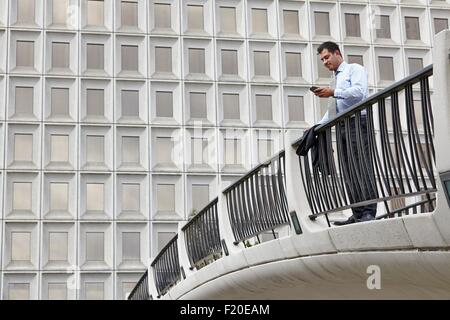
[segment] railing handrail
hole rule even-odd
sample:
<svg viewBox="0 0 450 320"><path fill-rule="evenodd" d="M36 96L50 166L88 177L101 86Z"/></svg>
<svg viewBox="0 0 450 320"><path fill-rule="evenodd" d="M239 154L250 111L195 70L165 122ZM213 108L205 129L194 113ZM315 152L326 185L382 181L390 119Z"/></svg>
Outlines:
<svg viewBox="0 0 450 320"><path fill-rule="evenodd" d="M315 128L315 132L321 131L326 128L347 117L348 115L353 114L364 109L367 105L371 105L377 102L379 99L387 97L394 91L399 91L406 87L409 84L417 82L418 79L428 76L432 75L433 71L433 63L405 78L399 81L392 84L386 88L372 95L367 98L344 111L340 113L335 117L328 120ZM295 141L292 145L293 147L297 147L300 143L302 141L302 137Z"/></svg>
<svg viewBox="0 0 450 320"><path fill-rule="evenodd" d="M153 260L151 264L152 268L154 266L162 255L166 253L167 249L175 242L178 240L178 232L161 250L158 254Z"/></svg>
<svg viewBox="0 0 450 320"><path fill-rule="evenodd" d="M217 197L214 199L209 203L200 211L194 216L183 226L181 230L184 231L188 228L196 221L206 212L218 202L218 197Z"/></svg>
<svg viewBox="0 0 450 320"><path fill-rule="evenodd" d="M223 190L222 193L225 194L247 179L261 168L269 166L273 160L277 158L281 155L284 154L285 150L283 150L285 149L281 150L275 154L270 158L253 168L249 171L247 173L232 184Z"/></svg>
<svg viewBox="0 0 450 320"><path fill-rule="evenodd" d="M144 282L147 277L147 282L148 280L148 270L145 271L145 272L138 281L134 288L133 289L130 293L127 299L127 300L131 300L136 292L140 287L142 283L143 282ZM150 296L147 287L147 294L148 298Z"/></svg>

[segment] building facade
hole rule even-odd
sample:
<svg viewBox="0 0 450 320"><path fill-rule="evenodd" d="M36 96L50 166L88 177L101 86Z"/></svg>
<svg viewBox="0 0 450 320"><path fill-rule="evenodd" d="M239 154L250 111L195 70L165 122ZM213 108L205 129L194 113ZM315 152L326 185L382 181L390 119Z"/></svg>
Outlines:
<svg viewBox="0 0 450 320"><path fill-rule="evenodd" d="M0 293L1 299L124 299L132 289L150 261L177 231L180 225L215 197L217 193L238 177L283 147L285 130L301 131L321 119L327 107L327 101L316 98L308 90L311 85L327 85L331 74L323 68L316 54L317 45L326 40L338 41L347 61L359 63L367 67L371 94L431 63L432 36L450 25L450 1L435 0L319 1L259 0L1 0L0 7Z"/></svg>

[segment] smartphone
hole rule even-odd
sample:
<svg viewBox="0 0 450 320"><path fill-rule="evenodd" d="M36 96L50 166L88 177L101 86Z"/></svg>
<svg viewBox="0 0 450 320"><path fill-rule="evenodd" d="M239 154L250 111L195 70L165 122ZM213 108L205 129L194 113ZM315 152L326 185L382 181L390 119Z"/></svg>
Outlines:
<svg viewBox="0 0 450 320"><path fill-rule="evenodd" d="M315 86L312 86L308 89L313 92L320 87Z"/></svg>

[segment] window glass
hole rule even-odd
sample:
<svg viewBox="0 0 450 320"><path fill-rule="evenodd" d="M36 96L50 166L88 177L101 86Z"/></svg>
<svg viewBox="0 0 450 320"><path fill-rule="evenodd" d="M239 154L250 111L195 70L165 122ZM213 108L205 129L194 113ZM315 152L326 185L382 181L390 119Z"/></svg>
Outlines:
<svg viewBox="0 0 450 320"><path fill-rule="evenodd" d="M175 185L171 184L158 184L157 187L157 211L168 212L174 212L175 210Z"/></svg>
<svg viewBox="0 0 450 320"><path fill-rule="evenodd" d="M34 23L35 21L35 0L17 0L17 22L20 23Z"/></svg>
<svg viewBox="0 0 450 320"><path fill-rule="evenodd" d="M225 164L228 165L238 165L242 163L241 148L241 140L238 138L230 138L232 139L225 138L224 140L225 148L224 152L225 160Z"/></svg>
<svg viewBox="0 0 450 320"><path fill-rule="evenodd" d="M54 116L68 116L69 114L69 89L67 88L51 88L51 115Z"/></svg>
<svg viewBox="0 0 450 320"><path fill-rule="evenodd" d="M408 58L409 74L412 74L422 69L423 69L423 59L421 58Z"/></svg>
<svg viewBox="0 0 450 320"><path fill-rule="evenodd" d="M90 69L98 69L103 70L104 68L104 45L102 44L87 44L87 68Z"/></svg>
<svg viewBox="0 0 450 320"><path fill-rule="evenodd" d="M125 71L138 71L138 59L139 61L138 52L138 46L134 46L122 45L121 49L122 59L122 70Z"/></svg>
<svg viewBox="0 0 450 320"><path fill-rule="evenodd" d="M87 11L86 9L87 17L87 25L92 26L103 26L104 24L104 1L102 0L87 0Z"/></svg>
<svg viewBox="0 0 450 320"><path fill-rule="evenodd" d="M345 17L346 35L352 37L361 37L360 23L360 19L359 14L347 13L345 13Z"/></svg>
<svg viewBox="0 0 450 320"><path fill-rule="evenodd" d="M379 25L376 27L380 27L376 29L376 37L379 38L386 39L390 39L391 37L390 24L390 16L388 15L380 15L376 17L379 19Z"/></svg>
<svg viewBox="0 0 450 320"><path fill-rule="evenodd" d="M86 154L87 162L100 163L104 162L104 137L100 136L88 135L86 138L86 147L87 151Z"/></svg>
<svg viewBox="0 0 450 320"><path fill-rule="evenodd" d="M270 95L256 95L255 99L256 107L256 116L257 120L271 120L273 119L272 108L272 96Z"/></svg>
<svg viewBox="0 0 450 320"><path fill-rule="evenodd" d="M52 0L52 20L53 24L66 24L67 22L67 10L69 7L69 0Z"/></svg>
<svg viewBox="0 0 450 320"><path fill-rule="evenodd" d="M221 50L222 58L222 73L224 74L233 75L237 75L238 73L238 63L237 50Z"/></svg>
<svg viewBox="0 0 450 320"><path fill-rule="evenodd" d="M31 257L30 253L31 237L31 232L11 232L11 261L30 261Z"/></svg>
<svg viewBox="0 0 450 320"><path fill-rule="evenodd" d="M172 92L157 91L156 94L156 116L159 117L173 117L173 101Z"/></svg>
<svg viewBox="0 0 450 320"><path fill-rule="evenodd" d="M102 89L87 89L87 110L86 112L87 116L104 116L104 90Z"/></svg>
<svg viewBox="0 0 450 320"><path fill-rule="evenodd" d="M267 33L268 31L267 11L266 9L262 9L252 8L252 28L253 32L263 33Z"/></svg>
<svg viewBox="0 0 450 320"><path fill-rule="evenodd" d="M127 211L133 211L137 212L140 211L140 185L138 184L131 184L126 183L122 184L122 210Z"/></svg>
<svg viewBox="0 0 450 320"><path fill-rule="evenodd" d="M33 104L34 100L33 98L34 92L34 88L32 87L15 87L15 115L26 115L28 116L33 115Z"/></svg>
<svg viewBox="0 0 450 320"><path fill-rule="evenodd" d="M301 60L301 55L300 53L296 53L286 52L286 72L288 77L301 77L302 75Z"/></svg>
<svg viewBox="0 0 450 320"><path fill-rule="evenodd" d="M104 184L102 183L88 183L87 185L86 183L87 203L87 208L85 208L89 211L104 211Z"/></svg>
<svg viewBox="0 0 450 320"><path fill-rule="evenodd" d="M102 232L87 232L86 235L86 260L89 261L104 261L104 233Z"/></svg>
<svg viewBox="0 0 450 320"><path fill-rule="evenodd" d="M49 261L68 261L68 232L49 232L49 248L48 246L49 253Z"/></svg>
<svg viewBox="0 0 450 320"><path fill-rule="evenodd" d="M209 202L209 185L194 185L193 183L192 188L192 210L196 210L197 213L205 207Z"/></svg>
<svg viewBox="0 0 450 320"><path fill-rule="evenodd" d="M299 18L298 11L294 10L283 10L284 28L285 33L298 35L300 31L299 30Z"/></svg>
<svg viewBox="0 0 450 320"><path fill-rule="evenodd" d="M171 28L171 6L170 4L160 3L155 3L154 7L155 23L155 27L158 28Z"/></svg>
<svg viewBox="0 0 450 320"><path fill-rule="evenodd" d="M102 282L86 282L85 285L85 299L88 300L104 300L104 283Z"/></svg>
<svg viewBox="0 0 450 320"><path fill-rule="evenodd" d="M268 51L254 51L254 60L255 76L270 76L270 55Z"/></svg>
<svg viewBox="0 0 450 320"><path fill-rule="evenodd" d="M158 240L157 238L158 246L157 251L159 252L173 239L176 234L177 233L171 232L158 232Z"/></svg>
<svg viewBox="0 0 450 320"><path fill-rule="evenodd" d="M304 102L303 97L299 96L288 96L288 100L289 118L290 121L304 121Z"/></svg>
<svg viewBox="0 0 450 320"><path fill-rule="evenodd" d="M139 261L140 259L140 233L138 232L123 232L122 235L122 257L123 261Z"/></svg>
<svg viewBox="0 0 450 320"><path fill-rule="evenodd" d="M434 18L434 22L435 34L436 34L443 30L448 29L449 29L448 20L449 19L443 18Z"/></svg>
<svg viewBox="0 0 450 320"><path fill-rule="evenodd" d="M157 72L172 72L172 51L171 47L155 47L155 68Z"/></svg>
<svg viewBox="0 0 450 320"><path fill-rule="evenodd" d="M173 141L171 137L157 137L156 140L156 150L159 150L156 154L156 162L159 164L169 164L173 163L172 158L172 153L174 146L174 145Z"/></svg>
<svg viewBox="0 0 450 320"><path fill-rule="evenodd" d="M315 11L314 14L315 27L315 31L316 35L330 35L330 25L329 14L330 13L326 12Z"/></svg>
<svg viewBox="0 0 450 320"><path fill-rule="evenodd" d="M205 50L203 49L191 48L189 50L189 72L192 73L200 73L204 74L205 72Z"/></svg>
<svg viewBox="0 0 450 320"><path fill-rule="evenodd" d="M126 1L122 0L121 5L121 20L122 26L126 26L137 27L138 23L138 5L137 1L129 1L131 0Z"/></svg>
<svg viewBox="0 0 450 320"><path fill-rule="evenodd" d="M219 11L220 13L220 28L221 32L228 33L235 33L236 31L236 9L233 7L220 7Z"/></svg>
<svg viewBox="0 0 450 320"><path fill-rule="evenodd" d="M50 158L51 162L68 162L69 160L69 136L67 135L57 135L55 134L50 136L51 143Z"/></svg>
<svg viewBox="0 0 450 320"><path fill-rule="evenodd" d="M393 81L395 80L394 71L393 59L394 58L390 57L379 56L378 59L379 68L380 74L380 80L384 80Z"/></svg>
<svg viewBox="0 0 450 320"><path fill-rule="evenodd" d="M139 164L140 159L139 144L139 137L131 137L133 136L128 137L124 136L123 138L122 136L122 161L123 163L132 164Z"/></svg>
<svg viewBox="0 0 450 320"><path fill-rule="evenodd" d="M362 66L364 65L363 62L363 56L361 55L348 55L348 63L353 64L351 63L355 63L358 64Z"/></svg>
<svg viewBox="0 0 450 320"><path fill-rule="evenodd" d="M225 93L223 95L223 105L224 119L240 119L240 111L239 98L239 94L235 94Z"/></svg>
<svg viewBox="0 0 450 320"><path fill-rule="evenodd" d="M191 163L194 164L207 164L208 162L208 139L206 138L197 138L193 137L195 138L191 138Z"/></svg>
<svg viewBox="0 0 450 320"><path fill-rule="evenodd" d="M48 300L67 300L67 284L65 283L49 283L48 286Z"/></svg>
<svg viewBox="0 0 450 320"><path fill-rule="evenodd" d="M15 134L14 137L14 161L33 161L33 138L32 134Z"/></svg>
<svg viewBox="0 0 450 320"><path fill-rule="evenodd" d="M29 300L30 298L30 285L27 283L10 283L8 287L8 299L11 300Z"/></svg>
<svg viewBox="0 0 450 320"><path fill-rule="evenodd" d="M16 66L19 67L34 67L34 42L32 41L17 41L16 44Z"/></svg>
<svg viewBox="0 0 450 320"><path fill-rule="evenodd" d="M204 93L190 92L189 96L190 100L190 117L193 118L206 119L207 117L206 95L206 93Z"/></svg>
<svg viewBox="0 0 450 320"><path fill-rule="evenodd" d="M258 139L258 162L262 162L266 160L272 156L273 154L273 141L270 139Z"/></svg>
<svg viewBox="0 0 450 320"><path fill-rule="evenodd" d="M187 8L188 25L188 29L191 30L202 30L205 28L204 27L203 6L199 5L188 5Z"/></svg>
<svg viewBox="0 0 450 320"><path fill-rule="evenodd" d="M30 211L32 208L32 183L26 182L14 182L13 185L13 210L25 210Z"/></svg>
<svg viewBox="0 0 450 320"><path fill-rule="evenodd" d="M70 56L69 50L70 46L69 43L63 43L53 42L52 45L52 67L55 68L69 68L69 62Z"/></svg>
<svg viewBox="0 0 450 320"><path fill-rule="evenodd" d="M68 183L59 183L54 182L50 183L50 210L53 211L67 211L68 209L68 190L69 188Z"/></svg>
<svg viewBox="0 0 450 320"><path fill-rule="evenodd" d="M409 40L420 40L420 35L419 18L417 17L405 17L405 22L406 38Z"/></svg>
<svg viewBox="0 0 450 320"><path fill-rule="evenodd" d="M121 97L122 99L121 103L122 109L122 116L131 117L139 117L139 91L135 90L122 90L121 93L122 93Z"/></svg>

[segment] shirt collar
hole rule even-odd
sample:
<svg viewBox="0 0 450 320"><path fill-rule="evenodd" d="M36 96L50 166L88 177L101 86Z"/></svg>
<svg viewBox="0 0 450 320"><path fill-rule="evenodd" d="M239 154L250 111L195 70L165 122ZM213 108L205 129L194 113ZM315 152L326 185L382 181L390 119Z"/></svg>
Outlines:
<svg viewBox="0 0 450 320"><path fill-rule="evenodd" d="M346 68L347 64L344 60L339 66L335 73L336 74L342 71Z"/></svg>

